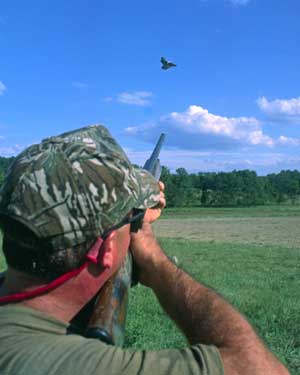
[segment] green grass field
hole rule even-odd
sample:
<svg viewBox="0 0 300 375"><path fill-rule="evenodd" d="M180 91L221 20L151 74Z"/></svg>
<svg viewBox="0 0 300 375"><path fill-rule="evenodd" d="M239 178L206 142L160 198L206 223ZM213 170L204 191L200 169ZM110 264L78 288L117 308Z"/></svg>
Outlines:
<svg viewBox="0 0 300 375"><path fill-rule="evenodd" d="M283 205L271 205L248 207L226 207L218 208L220 207L213 208L199 207L177 208L166 208L164 211L161 219L169 219L173 218L188 219L194 217L215 218L232 217L300 217L300 205Z"/></svg>
<svg viewBox="0 0 300 375"><path fill-rule="evenodd" d="M219 292L246 316L269 347L288 367L292 375L299 375L300 370L300 248L297 241L290 240L299 237L297 228L300 228L300 207L284 206L235 209L185 209L169 210L164 213L164 218L161 222L164 233L158 231L161 243L166 252L179 258L180 265L193 276ZM186 346L185 339L163 312L151 290L137 286L131 289L126 331L126 347L131 350L140 349L157 349ZM222 236L212 231L208 240L202 240L205 229L210 230L215 226L222 232ZM190 233L182 226L193 222L195 226L193 240L189 239ZM228 225L242 225L236 229L242 236L233 236L228 232ZM209 227L201 227L205 221L199 218L208 218ZM4 268L4 263L0 256L0 267ZM253 237L253 229L260 240ZM176 234L171 231L176 223ZM273 233L274 241L269 241ZM236 217L242 220L232 220ZM253 227L255 221L259 224Z"/></svg>
<svg viewBox="0 0 300 375"><path fill-rule="evenodd" d="M253 325L272 351L287 365L292 374L299 374L300 368L300 304L299 299L300 281L299 277L300 259L300 252L295 250L281 247L211 243L171 239L165 239L161 241L164 249L169 253L178 257L184 269L197 279L214 288L241 311ZM151 291L140 287L132 289L127 326L127 346L135 349L181 347L185 344L185 340L174 326L163 313Z"/></svg>

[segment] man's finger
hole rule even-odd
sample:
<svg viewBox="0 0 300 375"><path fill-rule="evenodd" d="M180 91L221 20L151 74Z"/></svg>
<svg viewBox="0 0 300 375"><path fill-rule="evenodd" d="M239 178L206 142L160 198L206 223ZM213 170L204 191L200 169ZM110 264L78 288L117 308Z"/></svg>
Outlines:
<svg viewBox="0 0 300 375"><path fill-rule="evenodd" d="M161 197L159 201L159 208L163 209L163 207L164 209L166 205L166 201L165 197Z"/></svg>
<svg viewBox="0 0 300 375"><path fill-rule="evenodd" d="M159 183L159 185L161 192L163 192L165 188L165 186L163 182L161 181L157 182Z"/></svg>

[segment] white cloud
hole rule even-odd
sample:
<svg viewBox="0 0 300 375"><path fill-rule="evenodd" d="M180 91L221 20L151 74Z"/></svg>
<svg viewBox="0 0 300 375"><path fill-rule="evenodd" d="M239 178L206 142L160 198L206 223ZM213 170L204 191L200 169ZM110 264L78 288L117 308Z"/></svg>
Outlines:
<svg viewBox="0 0 300 375"><path fill-rule="evenodd" d="M250 1L251 0L228 0L234 5L243 6L248 4Z"/></svg>
<svg viewBox="0 0 300 375"><path fill-rule="evenodd" d="M277 144L287 146L300 146L300 138L295 138L283 136L280 136L277 141Z"/></svg>
<svg viewBox="0 0 300 375"><path fill-rule="evenodd" d="M157 140L161 131L167 134L166 143L160 155L162 165L166 165L173 171L180 167L184 167L190 172L228 171L246 169L256 170L260 174L278 172L283 169L299 169L300 161L300 156L294 156L291 151L293 147L300 147L300 138L283 135L272 137L264 132L262 123L253 117L228 117L215 114L200 106L192 105L182 112L174 112L162 117L156 122L143 124L139 126L131 126L126 128L125 133L134 137L140 142L146 141L154 144ZM138 151L128 149L127 153L132 161L142 166L152 152Z"/></svg>
<svg viewBox="0 0 300 375"><path fill-rule="evenodd" d="M299 169L300 161L300 157L289 156L283 153L269 152L248 153L249 150L238 152L212 152L170 149L163 149L160 156L161 164L168 167L171 171L175 171L177 168L184 167L190 172L215 172L248 169L255 170L260 174L264 174L278 172L283 169ZM136 151L132 149L125 149L126 153L132 162L142 166L151 154L152 150L144 151Z"/></svg>
<svg viewBox="0 0 300 375"><path fill-rule="evenodd" d="M79 89L83 89L88 87L89 86L85 83L80 81L74 81L73 83L72 81L72 86Z"/></svg>
<svg viewBox="0 0 300 375"><path fill-rule="evenodd" d="M117 95L117 101L124 104L142 106L147 106L151 104L150 100L149 99L154 95L150 92L144 91L138 91L134 92L130 92L132 93L127 92L123 92Z"/></svg>
<svg viewBox="0 0 300 375"><path fill-rule="evenodd" d="M127 134L139 137L147 141L152 141L157 137L160 132L166 132L168 135L168 141L169 145L181 148L196 149L227 149L243 145L266 146L270 147L274 145L274 140L269 136L263 133L262 126L258 120L252 117L227 117L213 114L208 112L208 110L200 106L192 105L184 112L175 112L163 117L156 123L129 127L125 130Z"/></svg>
<svg viewBox="0 0 300 375"><path fill-rule="evenodd" d="M260 109L268 115L274 118L282 119L283 118L296 118L300 119L300 97L296 98L286 99L282 99L268 100L265 96L258 98L257 103Z"/></svg>
<svg viewBox="0 0 300 375"><path fill-rule="evenodd" d="M0 95L4 95L3 94L6 90L7 89L3 82L0 81Z"/></svg>

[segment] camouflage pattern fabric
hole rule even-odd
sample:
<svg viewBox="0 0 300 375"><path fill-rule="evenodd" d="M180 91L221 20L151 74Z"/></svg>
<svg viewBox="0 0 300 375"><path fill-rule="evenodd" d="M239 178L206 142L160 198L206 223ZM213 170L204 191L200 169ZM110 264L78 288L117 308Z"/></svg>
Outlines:
<svg viewBox="0 0 300 375"><path fill-rule="evenodd" d="M144 209L156 205L159 200L159 190L158 183L148 171L133 167L124 152L104 126L94 125L45 139L39 144L33 145L26 149L15 159L8 172L0 191L0 213L20 221L28 227L41 239L47 239L53 250L58 250L79 244L102 235L107 229L117 224L134 208Z"/></svg>

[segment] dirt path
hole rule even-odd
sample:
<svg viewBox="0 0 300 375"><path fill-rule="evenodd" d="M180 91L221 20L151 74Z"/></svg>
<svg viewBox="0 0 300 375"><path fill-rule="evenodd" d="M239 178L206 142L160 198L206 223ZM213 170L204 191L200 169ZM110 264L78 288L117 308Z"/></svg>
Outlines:
<svg viewBox="0 0 300 375"><path fill-rule="evenodd" d="M167 219L161 220L154 224L155 233L160 237L170 237L183 238L206 241L245 243L280 245L288 247L293 247L300 248L300 217L277 217L275 218L249 217L247 218L225 218Z"/></svg>

